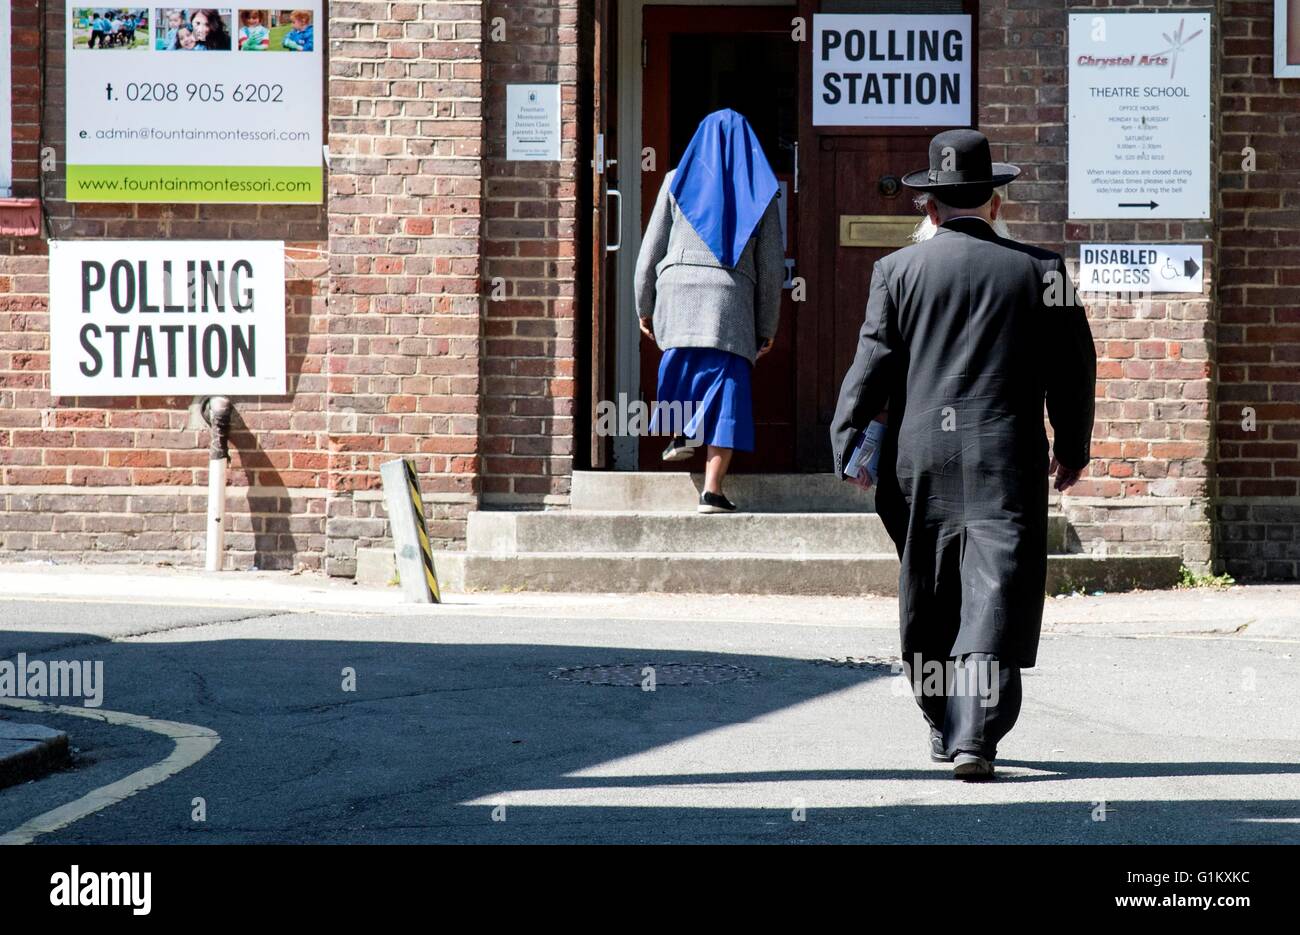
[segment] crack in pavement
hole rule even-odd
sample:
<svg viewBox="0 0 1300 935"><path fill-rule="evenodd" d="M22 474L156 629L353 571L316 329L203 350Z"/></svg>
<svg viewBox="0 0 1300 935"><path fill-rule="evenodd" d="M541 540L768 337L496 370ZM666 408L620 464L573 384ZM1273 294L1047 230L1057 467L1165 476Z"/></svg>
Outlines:
<svg viewBox="0 0 1300 935"><path fill-rule="evenodd" d="M37 652L44 655L81 647L134 640L143 637L205 627L241 623L285 615L276 611L225 619L197 622L186 622L110 635L87 634L64 642L40 648ZM0 634L12 632L12 628L0 626ZM12 654L1 658L11 658L26 650L18 650Z"/></svg>

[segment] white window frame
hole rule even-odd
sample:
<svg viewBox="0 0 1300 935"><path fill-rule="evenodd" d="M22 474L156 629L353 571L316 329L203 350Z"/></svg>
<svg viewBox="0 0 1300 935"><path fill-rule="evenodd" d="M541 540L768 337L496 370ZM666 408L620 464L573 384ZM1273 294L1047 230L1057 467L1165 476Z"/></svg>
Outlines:
<svg viewBox="0 0 1300 935"><path fill-rule="evenodd" d="M1273 73L1275 78L1300 77L1300 64L1291 64L1287 62L1288 16L1292 5L1300 4L1300 0L1274 0L1274 64Z"/></svg>
<svg viewBox="0 0 1300 935"><path fill-rule="evenodd" d="M12 72L11 51L10 4L9 0L0 0L0 67L3 71L3 80L0 80L0 197L10 197L12 193L12 176L13 164L12 141L12 111L11 80Z"/></svg>

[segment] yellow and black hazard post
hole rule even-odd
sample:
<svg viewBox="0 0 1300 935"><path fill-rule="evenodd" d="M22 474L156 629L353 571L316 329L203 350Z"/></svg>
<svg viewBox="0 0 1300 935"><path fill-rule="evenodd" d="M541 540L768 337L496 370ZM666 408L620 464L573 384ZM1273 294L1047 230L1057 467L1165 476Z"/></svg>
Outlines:
<svg viewBox="0 0 1300 935"><path fill-rule="evenodd" d="M414 464L410 459L398 459L382 464L381 471L386 505L401 585L408 601L419 603L440 603L441 597L425 520L424 508Z"/></svg>

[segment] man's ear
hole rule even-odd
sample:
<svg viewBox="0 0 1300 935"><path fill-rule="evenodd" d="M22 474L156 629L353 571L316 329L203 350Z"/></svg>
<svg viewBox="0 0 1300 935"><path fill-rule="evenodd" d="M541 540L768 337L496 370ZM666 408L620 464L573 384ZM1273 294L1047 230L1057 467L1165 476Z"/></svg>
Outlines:
<svg viewBox="0 0 1300 935"><path fill-rule="evenodd" d="M992 198L990 208L990 219L995 220L998 218L1001 206L1001 196L995 193Z"/></svg>
<svg viewBox="0 0 1300 935"><path fill-rule="evenodd" d="M926 202L925 208L927 216L934 226L940 226L940 219L938 210L935 201L931 199Z"/></svg>

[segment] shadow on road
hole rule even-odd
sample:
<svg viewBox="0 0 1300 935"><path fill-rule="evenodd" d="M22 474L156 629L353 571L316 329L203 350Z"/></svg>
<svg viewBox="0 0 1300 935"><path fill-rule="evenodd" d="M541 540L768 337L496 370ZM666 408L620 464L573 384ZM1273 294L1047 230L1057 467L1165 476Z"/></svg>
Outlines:
<svg viewBox="0 0 1300 935"><path fill-rule="evenodd" d="M917 724L917 769L745 769L763 763L870 758L878 737L854 751L820 737L824 756L803 750L799 731L783 733L778 750L764 719L889 676L887 665L836 666L785 657L568 645L249 639L179 641L175 630L157 642L107 641L76 632L74 622L64 631L0 631L0 658L87 659L105 662L104 708L206 726L223 738L212 754L174 778L41 840L48 842L432 842L578 841L644 843L707 841L978 842L1296 841L1300 803L1292 799L1108 801L1106 822L1093 821L1095 784L1084 785L1069 801L993 803L919 758L922 732ZM1027 788L1055 782L1209 776L1275 776L1300 774L1298 763L1005 761L1001 785ZM0 790L0 833L38 813L39 786ZM881 780L917 783L894 796L917 804L871 803L880 796L855 796L829 784ZM843 737L872 736L869 710ZM77 718L38 718L78 736ZM190 820L195 796L205 799L207 822ZM806 799L806 821L792 820L792 800ZM647 665L659 679L653 693L640 688ZM502 821L493 821L493 797L509 802ZM969 804L947 802L953 789L971 790ZM767 799L755 798L757 784L779 784ZM112 743L130 728L115 728L95 743ZM349 671L355 674L355 691L343 690ZM647 753L653 761L616 764ZM819 808L828 796L842 805Z"/></svg>

